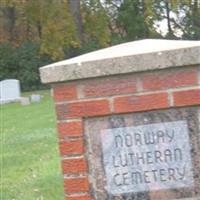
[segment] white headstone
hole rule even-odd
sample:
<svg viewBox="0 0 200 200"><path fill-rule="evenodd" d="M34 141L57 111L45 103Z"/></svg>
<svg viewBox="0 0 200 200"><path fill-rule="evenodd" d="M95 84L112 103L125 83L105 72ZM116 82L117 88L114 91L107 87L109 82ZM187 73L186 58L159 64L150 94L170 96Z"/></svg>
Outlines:
<svg viewBox="0 0 200 200"><path fill-rule="evenodd" d="M37 94L32 94L31 97L31 102L40 102L41 100L41 95Z"/></svg>
<svg viewBox="0 0 200 200"><path fill-rule="evenodd" d="M6 103L10 102L19 101L20 97L20 84L19 80L13 79L6 79L8 80L4 80L0 82L0 103Z"/></svg>

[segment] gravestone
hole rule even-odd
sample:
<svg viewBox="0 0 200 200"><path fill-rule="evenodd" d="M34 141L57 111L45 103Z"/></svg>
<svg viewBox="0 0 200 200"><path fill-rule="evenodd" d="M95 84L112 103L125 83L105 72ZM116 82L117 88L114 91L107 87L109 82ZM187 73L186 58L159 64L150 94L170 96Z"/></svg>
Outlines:
<svg viewBox="0 0 200 200"><path fill-rule="evenodd" d="M29 97L21 97L20 100L21 105L25 106L30 104L30 100Z"/></svg>
<svg viewBox="0 0 200 200"><path fill-rule="evenodd" d="M31 97L31 102L37 103L41 101L41 95L37 94L32 94Z"/></svg>
<svg viewBox="0 0 200 200"><path fill-rule="evenodd" d="M10 102L19 101L20 97L20 84L19 80L13 79L6 79L8 80L4 80L0 82L0 102L2 103L6 103Z"/></svg>
<svg viewBox="0 0 200 200"><path fill-rule="evenodd" d="M142 40L122 44L49 65L40 69L41 76L43 83L51 83L52 85L57 117L57 124L59 136L59 143L65 195L68 200L181 200L200 200L200 194L200 60L200 41L143 40Z"/></svg>

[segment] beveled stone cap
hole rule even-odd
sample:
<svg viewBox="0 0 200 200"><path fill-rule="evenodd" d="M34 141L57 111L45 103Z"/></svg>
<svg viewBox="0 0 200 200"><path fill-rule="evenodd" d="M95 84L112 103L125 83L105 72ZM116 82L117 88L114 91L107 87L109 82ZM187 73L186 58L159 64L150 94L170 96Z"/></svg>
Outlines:
<svg viewBox="0 0 200 200"><path fill-rule="evenodd" d="M150 39L141 40L125 43L107 48L99 50L66 60L54 63L40 68L40 73L41 79L43 83L53 83L57 82L70 81L80 79L92 78L106 76L110 75L125 74L129 73L160 69L175 67L195 65L200 64L200 41L190 41L170 40Z"/></svg>

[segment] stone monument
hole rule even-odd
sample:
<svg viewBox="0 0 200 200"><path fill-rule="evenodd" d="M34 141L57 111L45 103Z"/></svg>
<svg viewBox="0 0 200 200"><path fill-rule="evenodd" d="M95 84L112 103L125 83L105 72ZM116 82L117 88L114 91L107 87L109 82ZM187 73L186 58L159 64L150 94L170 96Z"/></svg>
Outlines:
<svg viewBox="0 0 200 200"><path fill-rule="evenodd" d="M21 97L20 100L21 105L24 106L30 105L30 101L29 97Z"/></svg>
<svg viewBox="0 0 200 200"><path fill-rule="evenodd" d="M200 200L200 41L147 40L126 43L100 50L40 68L42 82L52 85L56 109L58 124L59 143L64 183L64 189L67 200L178 200Z"/></svg>
<svg viewBox="0 0 200 200"><path fill-rule="evenodd" d="M5 103L19 101L20 99L20 85L19 80L13 79L5 79L7 80L0 81L0 103Z"/></svg>
<svg viewBox="0 0 200 200"><path fill-rule="evenodd" d="M29 97L31 98L31 102L35 103L39 103L41 100L41 95L37 94L33 94Z"/></svg>

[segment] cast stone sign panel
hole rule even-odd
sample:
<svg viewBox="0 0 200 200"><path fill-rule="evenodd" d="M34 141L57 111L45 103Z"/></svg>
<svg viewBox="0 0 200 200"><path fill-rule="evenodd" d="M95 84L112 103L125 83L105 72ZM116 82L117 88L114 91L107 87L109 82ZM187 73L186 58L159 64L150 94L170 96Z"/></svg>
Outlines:
<svg viewBox="0 0 200 200"><path fill-rule="evenodd" d="M133 192L133 193L164 189L190 187L194 185L192 166L192 162L190 152L191 150L189 141L187 121L185 120L172 122L158 123L145 125L126 127L101 130L101 137L103 156L103 161L107 180L107 184L106 188L109 193L114 195Z"/></svg>

